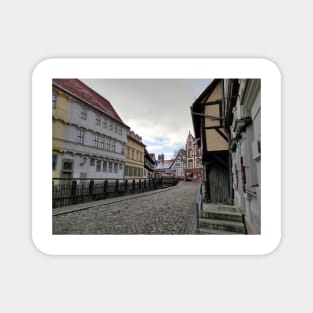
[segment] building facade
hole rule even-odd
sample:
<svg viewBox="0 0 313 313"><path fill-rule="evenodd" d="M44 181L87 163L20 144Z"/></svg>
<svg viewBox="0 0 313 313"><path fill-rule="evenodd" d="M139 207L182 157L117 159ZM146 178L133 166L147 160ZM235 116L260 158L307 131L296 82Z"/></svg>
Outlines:
<svg viewBox="0 0 313 313"><path fill-rule="evenodd" d="M144 153L144 177L147 179L153 178L154 177L155 163L156 163L155 156L154 154L149 154L147 150L145 148Z"/></svg>
<svg viewBox="0 0 313 313"><path fill-rule="evenodd" d="M127 146L125 173L125 179L142 179L145 177L144 174L144 164L145 146L142 142L142 137L141 137L133 132L134 131L129 131L127 137Z"/></svg>
<svg viewBox="0 0 313 313"><path fill-rule="evenodd" d="M198 181L202 181L203 177L203 169L202 158L201 160L202 155L201 150L197 144L197 141L193 135L189 132L186 142L186 158L185 179L187 180Z"/></svg>
<svg viewBox="0 0 313 313"><path fill-rule="evenodd" d="M210 84L192 105L191 110L195 134L196 137L201 139L197 141L202 153L202 159L204 166L205 196L208 202L223 203L232 203L232 198L229 178L230 174L229 143L229 137L228 132L223 123L223 83L222 79L214 79Z"/></svg>
<svg viewBox="0 0 313 313"><path fill-rule="evenodd" d="M173 160L165 160L164 158L164 154L162 153L158 155L158 159L156 160L156 164L154 172L157 177L162 177L175 176L176 172L176 171L173 167L172 169Z"/></svg>
<svg viewBox="0 0 313 313"><path fill-rule="evenodd" d="M174 171L175 169L175 176L180 179L185 179L186 161L186 152L184 149L180 149L176 155L176 156L171 165L171 167Z"/></svg>
<svg viewBox="0 0 313 313"><path fill-rule="evenodd" d="M206 89L192 105L191 110L195 134L200 138L198 144L202 151L202 157L205 169L205 199L210 202L233 204L244 213L248 234L257 234L261 233L261 106L261 79L214 79Z"/></svg>
<svg viewBox="0 0 313 313"><path fill-rule="evenodd" d="M53 178L91 178L122 179L124 175L125 159L125 152L129 127L123 122L108 100L103 97L77 79L53 79L52 86L52 93L53 145L52 149L53 167Z"/></svg>
<svg viewBox="0 0 313 313"><path fill-rule="evenodd" d="M229 126L230 134L231 177L234 200L234 204L242 209L245 217L249 233L259 234L261 231L261 79L226 79L224 82L225 105L226 119L227 126Z"/></svg>

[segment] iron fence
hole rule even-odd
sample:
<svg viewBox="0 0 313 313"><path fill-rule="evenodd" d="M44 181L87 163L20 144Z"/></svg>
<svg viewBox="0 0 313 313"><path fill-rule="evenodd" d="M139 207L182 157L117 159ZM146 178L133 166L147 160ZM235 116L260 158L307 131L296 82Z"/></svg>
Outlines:
<svg viewBox="0 0 313 313"><path fill-rule="evenodd" d="M200 219L203 208L203 200L202 187L202 183L200 183L199 186L197 193L196 204L196 208L195 206L196 211L197 227L197 233L199 233L199 219Z"/></svg>
<svg viewBox="0 0 313 313"><path fill-rule="evenodd" d="M52 190L53 208L63 207L66 206L93 201L126 195L144 192L161 188L164 188L176 185L179 180L175 177L161 177L159 178L132 180L119 180L109 179L105 180L101 179L77 179L53 178L52 183Z"/></svg>

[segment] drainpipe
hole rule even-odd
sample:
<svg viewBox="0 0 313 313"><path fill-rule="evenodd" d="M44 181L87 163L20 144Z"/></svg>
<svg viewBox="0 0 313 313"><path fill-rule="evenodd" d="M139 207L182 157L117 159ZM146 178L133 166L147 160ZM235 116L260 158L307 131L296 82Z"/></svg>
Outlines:
<svg viewBox="0 0 313 313"><path fill-rule="evenodd" d="M222 80L222 84L223 100L222 105L224 110L223 114L225 117L223 124L225 130L228 135L228 152L229 152L228 156L229 176L229 189L228 200L229 204L233 205L233 190L232 185L233 187L232 167L231 148L231 132L229 128L229 119L226 118L228 112L226 112L226 105L225 103L226 99L231 99L231 97L225 97L225 88L224 84L225 80ZM230 108L232 106L229 106L229 110Z"/></svg>

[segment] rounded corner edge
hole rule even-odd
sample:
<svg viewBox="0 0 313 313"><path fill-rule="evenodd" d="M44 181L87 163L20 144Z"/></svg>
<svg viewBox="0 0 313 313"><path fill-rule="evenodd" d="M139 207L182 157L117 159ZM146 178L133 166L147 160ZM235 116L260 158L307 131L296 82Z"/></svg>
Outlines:
<svg viewBox="0 0 313 313"><path fill-rule="evenodd" d="M32 244L35 249L42 254L46 256L52 256L55 255L47 251L41 247L40 243L38 243L33 233L31 237Z"/></svg>
<svg viewBox="0 0 313 313"><path fill-rule="evenodd" d="M274 241L272 241L271 245L268 245L268 249L264 252L260 254L263 256L268 256L274 253L276 253L276 251L280 248L282 241L282 237L281 232Z"/></svg>
<svg viewBox="0 0 313 313"><path fill-rule="evenodd" d="M270 59L268 58L262 57L258 59L262 62L263 62L273 70L278 75L280 80L282 79L282 72L280 67L278 63L277 62Z"/></svg>
<svg viewBox="0 0 313 313"><path fill-rule="evenodd" d="M37 63L34 66L32 70L32 77L33 79L35 75L36 76L37 73L43 70L44 72L48 67L52 67L48 64L55 60L55 58L46 58L41 60Z"/></svg>

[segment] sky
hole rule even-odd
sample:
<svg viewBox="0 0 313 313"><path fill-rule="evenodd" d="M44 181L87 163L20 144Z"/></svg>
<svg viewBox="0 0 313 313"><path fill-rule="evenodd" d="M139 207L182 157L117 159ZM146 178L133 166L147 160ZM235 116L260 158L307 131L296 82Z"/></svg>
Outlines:
<svg viewBox="0 0 313 313"><path fill-rule="evenodd" d="M212 79L105 79L81 79L84 83L97 92L109 101L124 122L137 134L141 137L149 153L155 153L156 158L159 154L163 153L166 159L170 159L174 157L174 153L180 148L184 148L189 131L194 135L190 110L190 106L209 84Z"/></svg>

